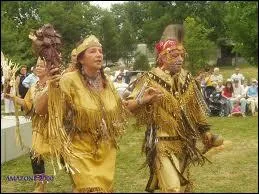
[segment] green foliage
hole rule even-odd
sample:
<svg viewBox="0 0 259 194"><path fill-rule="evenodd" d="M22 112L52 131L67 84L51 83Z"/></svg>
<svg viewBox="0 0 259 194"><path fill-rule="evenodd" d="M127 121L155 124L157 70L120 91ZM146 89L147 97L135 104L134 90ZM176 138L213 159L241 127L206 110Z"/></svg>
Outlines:
<svg viewBox="0 0 259 194"><path fill-rule="evenodd" d="M104 54L106 61L111 60L113 62L117 61L119 58L119 50L118 33L116 27L114 16L108 12L106 12L103 16L102 20L101 21L101 35L102 33L101 40L104 51Z"/></svg>
<svg viewBox="0 0 259 194"><path fill-rule="evenodd" d="M31 48L31 41L28 37L31 30L35 30L47 23L51 23L54 27L62 36L62 41L63 45L62 50L63 62L67 63L70 59L70 53L75 47L77 42L81 39L90 34L100 35L100 15L101 10L89 4L89 2L33 2L27 1L29 2L2 2L1 14L2 18L1 24L2 26L2 36L3 37L2 52L18 63L26 64L30 66L35 64L36 59Z"/></svg>
<svg viewBox="0 0 259 194"><path fill-rule="evenodd" d="M197 1L193 3L188 7L191 7L193 11L190 11L190 14L186 16L190 16L196 18L200 18L203 25L207 28L214 28L214 31L211 32L208 37L211 41L216 42L217 40L218 39L226 36L226 25L224 21L225 13L226 15L225 3L224 1L220 2L218 1L204 2L200 1L200 2Z"/></svg>
<svg viewBox="0 0 259 194"><path fill-rule="evenodd" d="M208 39L209 34L214 30L205 28L203 24L199 21L195 20L194 18L188 17L187 17L184 23L185 36L184 43L185 48L188 54L187 60L188 62L188 68L192 73L196 73L199 69L205 66L208 62L213 51L215 52L215 46L213 42Z"/></svg>
<svg viewBox="0 0 259 194"><path fill-rule="evenodd" d="M135 59L135 61L133 69L136 70L148 71L150 69L149 62L147 56L141 53L137 53Z"/></svg>
<svg viewBox="0 0 259 194"><path fill-rule="evenodd" d="M84 37L92 32L90 30L92 25L89 21L94 21L93 14L89 4L84 4L77 2L53 2L51 3L47 3L42 6L38 14L41 16L42 23L49 23L53 24L55 28L62 36L62 40L63 44L62 51L63 57L66 62L68 62L70 58L70 54L72 50L76 47L76 43L81 39L86 38ZM87 12L84 10L88 10Z"/></svg>
<svg viewBox="0 0 259 194"><path fill-rule="evenodd" d="M215 43L219 45L220 39L225 39L233 41L235 45L233 51L237 52L247 59L252 64L257 64L258 40L258 26L257 22L258 12L258 2L228 2L208 1L204 2L194 1L151 1L145 2L135 1L112 5L111 11L104 10L97 6L90 5L90 2L74 1L17 1L15 2L1 1L1 25L2 49L3 53L17 63L26 64L30 66L37 62L31 48L31 40L27 37L32 29L37 29L45 23L51 23L62 36L63 47L62 48L62 55L65 63L69 62L71 50L76 47L76 43L81 39L90 34L96 35L100 40L103 46L106 61L116 61L121 57L127 61L131 59L137 43L146 43L152 52L154 48L154 44L160 40L163 30L167 25L176 23L182 24L189 17L195 20L203 30L197 31L197 26L194 34L191 27L190 32L186 31L187 35L186 42L193 45L187 45L190 59L195 61L194 69L203 65L208 58L204 48L210 48L211 43L208 42L198 46L199 41L191 43L190 38L195 40L199 37L202 40L211 41ZM200 55L200 60L194 60L191 52ZM203 47L201 50L195 47Z"/></svg>
<svg viewBox="0 0 259 194"><path fill-rule="evenodd" d="M126 59L127 65L128 65L129 58L131 57L132 53L135 49L136 44L135 43L135 37L133 35L133 29L129 21L126 20L123 24L120 35L119 44L120 42L120 53L122 57L122 58Z"/></svg>
<svg viewBox="0 0 259 194"><path fill-rule="evenodd" d="M253 64L257 64L258 58L258 2L229 2L227 5L227 11L225 17L225 21L228 27L227 34L230 39L235 43L233 51L235 51L241 54L241 56L245 57L247 61Z"/></svg>
<svg viewBox="0 0 259 194"><path fill-rule="evenodd" d="M28 37L30 31L33 27L38 25L39 21L36 13L41 3L38 4L34 2L1 2L2 7L1 8L1 23L2 31L1 29L2 45L2 50L4 54L15 62L21 64L25 64L29 67L35 64L36 60L32 53L31 46L31 41Z"/></svg>

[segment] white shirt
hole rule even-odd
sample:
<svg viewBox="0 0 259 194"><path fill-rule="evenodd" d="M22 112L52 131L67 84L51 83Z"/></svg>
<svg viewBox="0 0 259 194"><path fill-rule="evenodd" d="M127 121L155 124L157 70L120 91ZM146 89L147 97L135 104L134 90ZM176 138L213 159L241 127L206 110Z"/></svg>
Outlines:
<svg viewBox="0 0 259 194"><path fill-rule="evenodd" d="M237 98L245 97L245 91L243 85L239 85L239 87L235 88L237 87L233 86L233 93L232 97Z"/></svg>
<svg viewBox="0 0 259 194"><path fill-rule="evenodd" d="M23 80L22 85L27 88L30 88L33 84L37 82L39 78L33 73L32 73L29 75Z"/></svg>
<svg viewBox="0 0 259 194"><path fill-rule="evenodd" d="M121 98L123 95L123 94L126 90L128 86L129 85L123 82L122 83L116 82L114 82L115 89L117 90Z"/></svg>
<svg viewBox="0 0 259 194"><path fill-rule="evenodd" d="M234 82L235 79L238 79L240 84L241 84L241 80L242 81L245 79L243 75L244 74L238 73L239 74L234 73L231 77L232 82Z"/></svg>
<svg viewBox="0 0 259 194"><path fill-rule="evenodd" d="M217 82L218 83L220 81L224 82L223 81L223 76L221 74L215 75L213 73L210 77L211 81L213 82Z"/></svg>
<svg viewBox="0 0 259 194"><path fill-rule="evenodd" d="M116 78L112 75L109 75L109 79L113 82L115 79Z"/></svg>

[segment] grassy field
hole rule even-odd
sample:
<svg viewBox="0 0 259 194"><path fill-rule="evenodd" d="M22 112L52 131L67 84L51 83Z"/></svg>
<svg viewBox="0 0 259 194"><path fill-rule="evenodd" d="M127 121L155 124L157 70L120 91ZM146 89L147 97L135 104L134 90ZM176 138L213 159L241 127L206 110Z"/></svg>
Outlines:
<svg viewBox="0 0 259 194"><path fill-rule="evenodd" d="M258 117L232 118L224 118L212 117L208 120L212 125L212 130L217 133L222 135L227 140L232 141L232 145L220 152L210 157L212 164L207 164L202 167L191 167L191 176L195 185L194 192L258 192L258 133L257 129ZM117 154L115 178L115 192L144 192L145 187L148 179L148 169L139 169L144 161L144 157L140 151L144 134L144 129L137 129L132 126L133 119L128 128L126 133L121 140L120 145L120 149ZM5 163L1 166L2 192L32 192L34 183L29 181L9 182L5 179L7 175L22 175L27 176L32 174L29 156L25 155L17 159ZM69 178L63 171L59 171L53 182L49 183L47 187L48 192L71 192L71 186ZM50 163L46 163L46 175L52 175L53 173Z"/></svg>
<svg viewBox="0 0 259 194"><path fill-rule="evenodd" d="M241 64L243 65L239 65L240 71L248 81L252 78L258 78L258 68L257 66L253 66L245 64ZM218 68L220 68L220 72L223 76L225 82L228 78L232 77L231 76L235 71L235 67L231 66L223 66ZM111 72L116 72L114 71L118 69L119 68L114 66L112 67L111 68Z"/></svg>
<svg viewBox="0 0 259 194"><path fill-rule="evenodd" d="M232 118L222 118L214 117L208 119L212 125L212 130L221 135L227 140L232 141L232 146L218 153L210 158L213 163L200 167L193 167L191 170L192 178L195 184L194 192L258 192L258 127L258 117ZM135 129L131 123L128 128L120 143L120 149L117 154L115 178L115 192L144 192L145 187L148 179L148 169L139 169L143 163L145 158L140 151L144 134L144 129ZM6 175L19 175L28 176L32 175L32 171L29 156L26 155L14 160L4 163L1 167L1 181L2 183L1 192L31 192L33 189L33 182L26 181L14 182L7 182ZM69 177L63 171L59 171L54 181L48 184L47 188L48 192L71 192L71 185ZM243 65L239 68L246 78L257 78L257 67ZM228 67L220 67L220 71L225 79L229 78L234 73L234 67L230 66ZM46 175L52 175L53 173L50 163L46 163ZM1 107L1 113L3 111L3 107Z"/></svg>
<svg viewBox="0 0 259 194"><path fill-rule="evenodd" d="M258 76L258 67L254 66L245 65L241 65L239 66L240 70L240 74L241 72L247 80L250 81L251 78L256 78L257 80ZM220 72L222 75L225 81L227 81L225 80L231 77L231 76L235 71L235 67L231 66L225 66L223 67L218 67L220 68Z"/></svg>

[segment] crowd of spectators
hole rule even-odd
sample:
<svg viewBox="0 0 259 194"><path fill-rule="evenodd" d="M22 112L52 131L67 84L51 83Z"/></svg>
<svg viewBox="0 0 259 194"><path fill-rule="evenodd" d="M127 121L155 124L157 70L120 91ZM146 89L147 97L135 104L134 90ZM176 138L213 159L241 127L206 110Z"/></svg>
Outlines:
<svg viewBox="0 0 259 194"><path fill-rule="evenodd" d="M258 80L252 78L246 79L242 73L241 73L239 68L235 68L235 72L228 78L224 79L223 75L220 73L220 69L216 67L212 71L206 68L204 72L200 72L196 79L200 84L203 93L203 95L207 87L211 87L215 88L216 95L220 97L222 103L222 107L225 116L242 116L244 117L250 113L254 116L258 110ZM132 76L129 76L129 72L132 72L126 69L124 64L121 64L118 70L113 73L111 73L110 67L106 67L104 70L106 74L113 83L121 98L123 98L129 94L129 91L127 91L129 84L134 81L134 77L132 81ZM38 79L36 75L34 66L31 69L31 73L28 75L26 66L22 66L19 73L16 78L16 84L9 82L2 77L2 83L10 84L11 92L14 91L14 85L19 86L15 89L18 91L18 94L22 99L32 84L36 83ZM14 106L13 102L6 98L2 95L2 100L4 100L5 108L5 113L10 114L14 113ZM136 75L140 77L139 73Z"/></svg>
<svg viewBox="0 0 259 194"><path fill-rule="evenodd" d="M214 87L218 95L220 95L222 104L223 104L222 108L223 108L226 116L242 116L244 117L250 113L254 116L258 110L258 81L254 78L250 78L246 79L242 73L241 74L239 67L235 68L235 72L228 78L224 79L220 71L217 67L213 69L213 73L206 69L204 72L200 72L196 78L200 85L202 89L203 95L207 87Z"/></svg>

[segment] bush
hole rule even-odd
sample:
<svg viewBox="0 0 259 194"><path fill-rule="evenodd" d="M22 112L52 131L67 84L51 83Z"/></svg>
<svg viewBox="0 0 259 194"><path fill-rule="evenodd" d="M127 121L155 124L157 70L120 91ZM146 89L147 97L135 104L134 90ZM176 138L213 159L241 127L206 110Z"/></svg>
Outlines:
<svg viewBox="0 0 259 194"><path fill-rule="evenodd" d="M148 59L146 55L139 53L137 53L135 59L135 61L133 69L136 70L148 71L150 68Z"/></svg>
<svg viewBox="0 0 259 194"><path fill-rule="evenodd" d="M184 22L185 34L184 46L188 54L186 61L188 65L188 69L194 74L201 69L205 67L207 63L211 60L216 53L216 48L215 44L211 41L210 41L208 37L211 32L213 32L213 29L207 29L199 20L199 18L193 19L195 18L187 17Z"/></svg>

